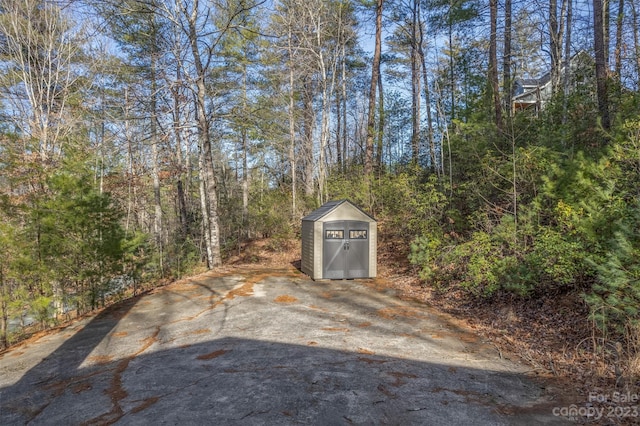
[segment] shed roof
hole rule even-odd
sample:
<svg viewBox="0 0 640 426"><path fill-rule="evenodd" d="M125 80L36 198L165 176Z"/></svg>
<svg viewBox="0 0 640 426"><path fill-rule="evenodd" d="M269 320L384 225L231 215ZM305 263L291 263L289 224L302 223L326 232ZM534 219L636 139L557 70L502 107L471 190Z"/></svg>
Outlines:
<svg viewBox="0 0 640 426"><path fill-rule="evenodd" d="M328 214L336 209L343 204L347 203L352 206L358 210L373 221L375 221L375 219L347 199L341 200L335 200L327 202L317 209L313 211L303 218L302 221L316 221L321 219Z"/></svg>

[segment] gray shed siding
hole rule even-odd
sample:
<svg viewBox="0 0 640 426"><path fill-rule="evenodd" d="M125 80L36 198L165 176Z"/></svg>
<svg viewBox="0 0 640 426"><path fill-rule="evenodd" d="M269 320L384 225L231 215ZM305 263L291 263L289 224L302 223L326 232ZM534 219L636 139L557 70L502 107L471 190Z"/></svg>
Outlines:
<svg viewBox="0 0 640 426"><path fill-rule="evenodd" d="M314 222L308 221L303 221L301 233L302 241L302 253L301 270L313 278L314 276L314 239Z"/></svg>

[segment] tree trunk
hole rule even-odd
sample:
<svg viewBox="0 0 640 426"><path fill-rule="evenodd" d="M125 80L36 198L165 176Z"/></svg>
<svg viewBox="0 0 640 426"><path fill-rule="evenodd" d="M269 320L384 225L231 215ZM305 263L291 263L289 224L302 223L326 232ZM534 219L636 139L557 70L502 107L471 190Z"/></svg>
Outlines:
<svg viewBox="0 0 640 426"><path fill-rule="evenodd" d="M632 1L631 3L632 15L632 23L634 46L636 75L640 75L640 39L639 32L638 11L636 6L636 2ZM637 79L636 84L636 90L640 90L640 79Z"/></svg>
<svg viewBox="0 0 640 426"><path fill-rule="evenodd" d="M421 109L420 102L421 98L420 77L420 65L418 53L418 31L417 0L414 0L412 6L410 52L411 72L412 110L412 135L411 139L412 153L412 162L418 165L420 153L420 137Z"/></svg>
<svg viewBox="0 0 640 426"><path fill-rule="evenodd" d="M427 127L428 131L427 136L427 141L429 149L430 165L433 171L440 175L440 169L438 166L438 161L436 153L435 145L433 124L432 119L431 100L428 77L426 63L424 41L424 24L421 19L419 23L418 52L420 57L424 89L427 120Z"/></svg>
<svg viewBox="0 0 640 426"><path fill-rule="evenodd" d="M512 63L511 53L512 48L511 44L512 38L512 0L505 0L504 9L504 20L505 24L504 31L503 71L503 85L504 89L503 100L503 107L509 124L511 117L511 113L512 81L511 69Z"/></svg>
<svg viewBox="0 0 640 426"><path fill-rule="evenodd" d="M151 145L151 170L154 198L154 213L153 230L155 242L159 253L159 264L161 276L165 275L163 262L164 258L164 242L163 215L161 199L161 193L159 171L159 153L158 146L159 138L157 128L157 94L158 92L156 74L156 69L157 65L155 52L151 54L150 78L151 82L150 107L151 111L150 117Z"/></svg>
<svg viewBox="0 0 640 426"><path fill-rule="evenodd" d="M563 90L563 107L562 124L566 124L568 117L568 100L571 82L571 66L570 68L571 54L572 27L573 5L573 0L567 0L566 30L564 58L563 61L564 65Z"/></svg>
<svg viewBox="0 0 640 426"><path fill-rule="evenodd" d="M384 138L385 119L384 102L383 80L381 73L378 73L378 84L377 82L379 99L378 100L378 123L376 143L376 158L375 163L378 170L382 169L383 162Z"/></svg>
<svg viewBox="0 0 640 426"><path fill-rule="evenodd" d="M247 129L243 129L241 137L242 139L242 170L243 168L242 182L242 234L244 238L250 238L248 226L249 208L249 180L248 157L248 140Z"/></svg>
<svg viewBox="0 0 640 426"><path fill-rule="evenodd" d="M210 269L213 268L214 261L212 247L208 202L207 194L206 177L207 173L205 163L205 157L203 153L203 149L200 142L199 143L198 167L199 181L200 206L202 217L201 230L201 234L203 237L207 264Z"/></svg>
<svg viewBox="0 0 640 426"><path fill-rule="evenodd" d="M205 69L200 55L196 22L198 10L197 0L193 6L193 11L188 16L189 29L188 33L196 75L196 106L198 138L200 150L201 194L204 198L201 203L203 216L208 268L212 269L222 264L220 248L219 231L219 218L217 202L217 187L212 154L209 123L206 112L206 105L207 91L205 81L207 73Z"/></svg>
<svg viewBox="0 0 640 426"><path fill-rule="evenodd" d="M293 38L291 24L288 27L288 41L289 71L289 100L288 112L289 126L289 165L291 170L292 212L292 219L296 219L297 205L297 172L296 149L295 115L295 97L294 74L294 61L292 37Z"/></svg>
<svg viewBox="0 0 640 426"><path fill-rule="evenodd" d="M602 0L593 0L594 20L594 46L595 56L596 78L597 90L598 108L602 126L606 132L610 129L609 107L607 85L607 67L605 43L604 18L604 13Z"/></svg>
<svg viewBox="0 0 640 426"><path fill-rule="evenodd" d="M177 67L176 76L176 82L179 84L174 84L171 89L173 100L173 109L172 113L173 123L173 131L175 139L176 147L175 151L177 167L177 180L176 184L177 188L177 203L181 228L181 236L186 237L189 232L189 223L188 214L184 184L185 168L182 150L182 137L180 127L180 112L181 108L179 83L181 83L180 67Z"/></svg>
<svg viewBox="0 0 640 426"><path fill-rule="evenodd" d="M552 90L555 94L559 79L560 66L559 57L560 59L559 48L560 42L558 39L558 19L557 0L549 0L549 21L550 43L551 67L551 72Z"/></svg>
<svg viewBox="0 0 640 426"><path fill-rule="evenodd" d="M347 83L346 66L345 43L342 47L343 51L342 74L341 91L342 89L342 120L343 124L342 135L342 152L343 158L342 171L344 172L346 164L346 160L348 159L347 145L348 137L347 114Z"/></svg>
<svg viewBox="0 0 640 426"><path fill-rule="evenodd" d="M181 229L181 234L183 238L187 236L190 230L188 217L187 210L186 197L184 187L183 178L179 177L176 184L176 191L177 201L180 219ZM182 170L178 173L182 174Z"/></svg>
<svg viewBox="0 0 640 426"><path fill-rule="evenodd" d="M315 115L313 107L313 86L312 77L308 76L304 81L303 96L304 132L304 152L303 156L304 174L304 188L306 196L312 196L314 192L314 164L313 135L315 119Z"/></svg>
<svg viewBox="0 0 640 426"><path fill-rule="evenodd" d="M490 35L489 58L489 82L491 97L493 103L495 124L499 132L501 132L503 128L502 117L502 104L500 99L497 60L497 16L498 8L497 0L490 0Z"/></svg>
<svg viewBox="0 0 640 426"><path fill-rule="evenodd" d="M346 55L346 45L347 43L344 28L341 24L340 39L341 43L340 50L340 90L336 90L336 157L336 161L341 174L345 171L345 153L343 149L346 145L346 129L347 125L346 104L347 89L346 64L347 60Z"/></svg>
<svg viewBox="0 0 640 426"><path fill-rule="evenodd" d="M609 0L602 0L602 4L603 6L602 10L603 18L603 38L604 40L603 44L604 48L605 66L608 72L610 69L610 7L611 4Z"/></svg>
<svg viewBox="0 0 640 426"><path fill-rule="evenodd" d="M375 124L376 89L378 81L378 76L380 72L381 48L382 18L383 4L383 0L377 0L376 5L376 23L375 44L372 68L372 75L370 85L368 108L368 114L364 164L364 172L365 176L370 177L373 170L373 160Z"/></svg>
<svg viewBox="0 0 640 426"><path fill-rule="evenodd" d="M127 146L127 171L128 175L127 184L127 210L125 222L125 232L129 232L132 219L132 213L134 209L134 204L137 198L136 195L136 186L134 183L134 164L132 140L133 140L130 129L130 105L128 89L125 89L124 96L124 106L123 111L125 119L124 122L124 134Z"/></svg>
<svg viewBox="0 0 640 426"><path fill-rule="evenodd" d="M242 152L242 235L244 238L249 237L248 223L249 209L249 181L248 158L248 153L249 149L248 144L248 132L246 124L243 124L241 130ZM242 77L243 83L243 96L242 100L243 104L243 120L249 120L249 115L247 109L247 67L245 62L242 68L243 73Z"/></svg>
<svg viewBox="0 0 640 426"><path fill-rule="evenodd" d="M336 109L336 133L335 137L336 157L336 163L340 171L344 170L343 169L342 150L342 143L341 139L342 135L342 113L341 108L342 106L341 93L337 90L335 95Z"/></svg>
<svg viewBox="0 0 640 426"><path fill-rule="evenodd" d="M448 33L449 61L450 73L449 71L450 79L449 83L450 85L450 96L451 108L450 117L451 123L456 117L455 90L456 85L455 78L455 65L453 43L453 17L449 15L448 20ZM453 8L453 1L450 2L450 7Z"/></svg>
<svg viewBox="0 0 640 426"><path fill-rule="evenodd" d="M3 267L0 263L0 344L1 344L0 348L8 348L8 305L7 300L8 296L7 285L5 281Z"/></svg>
<svg viewBox="0 0 640 426"><path fill-rule="evenodd" d="M316 36L315 39L315 47L317 59L318 72L320 77L321 97L321 124L319 162L318 179L319 198L320 204L324 204L328 195L326 183L327 177L327 152L329 147L330 135L329 125L331 112L331 102L335 89L338 59L338 49L333 49L329 52L325 52L324 45L326 41L323 29L328 23L324 21L321 12L318 17L314 19ZM344 23L339 16L337 24L340 29Z"/></svg>
<svg viewBox="0 0 640 426"><path fill-rule="evenodd" d="M616 23L616 38L614 55L615 57L614 61L615 63L615 72L618 85L619 87L621 85L622 65L623 34L624 9L625 5L624 0L619 0L618 7L618 11Z"/></svg>
<svg viewBox="0 0 640 426"><path fill-rule="evenodd" d="M326 67L320 41L320 28L318 28L318 41L319 57L318 61L319 71L321 78L322 94L321 105L321 125L318 172L318 194L320 205L324 204L326 193L326 154L329 138L329 129L330 101L331 93L333 90L333 82L336 74L332 72L332 83L328 84L328 79Z"/></svg>

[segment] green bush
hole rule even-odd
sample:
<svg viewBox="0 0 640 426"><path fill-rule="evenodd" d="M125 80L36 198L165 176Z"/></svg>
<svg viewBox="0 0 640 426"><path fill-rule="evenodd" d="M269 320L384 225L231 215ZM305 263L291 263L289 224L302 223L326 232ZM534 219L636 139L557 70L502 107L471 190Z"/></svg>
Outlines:
<svg viewBox="0 0 640 426"><path fill-rule="evenodd" d="M409 260L412 264L420 267L419 274L420 278L426 282L437 280L438 276L441 276L440 272L443 268L440 267L438 260L442 253L443 245L440 238L434 235L425 235L417 237L411 244L410 249Z"/></svg>
<svg viewBox="0 0 640 426"><path fill-rule="evenodd" d="M462 289L475 296L488 297L500 291L505 291L521 296L528 296L532 294L571 288L577 284L577 279L583 276L586 263L586 254L581 244L573 236L559 232L550 227L535 227L523 222L517 227L513 216L505 215L499 224L493 227L490 231L476 231L467 240L445 242L451 238L440 238L433 235L416 238L411 245L410 261L420 267L420 278L439 288L446 287L446 283L459 283Z"/></svg>
<svg viewBox="0 0 640 426"><path fill-rule="evenodd" d="M419 169L414 167L396 174L389 174L382 177L376 184L374 188L376 207L381 217L387 224L386 231L402 236L433 235L441 230L441 223L446 204L446 196L440 191L437 177L433 175L425 177Z"/></svg>
<svg viewBox="0 0 640 426"><path fill-rule="evenodd" d="M43 296L39 296L32 300L30 304L31 311L33 315L43 328L47 326L51 319L54 312L52 305L53 298L49 297Z"/></svg>
<svg viewBox="0 0 640 426"><path fill-rule="evenodd" d="M411 246L410 262L420 268L420 278L436 288L443 289L454 283L459 283L463 289L475 296L490 296L500 289L505 272L513 260L503 255L501 243L486 232L478 231L467 241L456 243L452 241L447 241L451 244L442 243L451 239L447 237L441 239L434 236L422 236L415 239Z"/></svg>
<svg viewBox="0 0 640 426"><path fill-rule="evenodd" d="M294 235L294 229L291 223L291 210L289 206L291 202L290 198L286 192L276 189L266 190L249 204L249 220L251 232L265 238L272 237L290 237Z"/></svg>
<svg viewBox="0 0 640 426"><path fill-rule="evenodd" d="M457 247L454 252L460 263L460 265L465 272L461 283L463 288L475 295L484 296L489 296L499 289L500 284L499 265L502 254L494 239L486 232L479 231L474 233L469 241Z"/></svg>
<svg viewBox="0 0 640 426"><path fill-rule="evenodd" d="M357 167L348 174L334 174L328 181L329 199L348 199L368 212L373 214L384 229L381 235L394 236L413 238L418 235L424 235L440 232L443 215L446 205L446 197L439 188L440 184L435 175L426 175L425 171L416 166L412 166L395 173L380 174L369 189L361 169Z"/></svg>
<svg viewBox="0 0 640 426"><path fill-rule="evenodd" d="M638 227L640 223L639 212L635 210L635 219L628 223L620 225L620 231L616 233L611 244L611 248L601 263L592 262L598 274L598 279L591 290L584 297L591 307L592 316L600 328L605 331L611 329L615 331L622 332L627 325L637 323L640 317L640 238Z"/></svg>
<svg viewBox="0 0 640 426"><path fill-rule="evenodd" d="M372 202L371 198L372 194L367 185L362 166L354 166L349 169L348 173L333 173L328 177L327 186L328 198L332 200L347 199L364 209L368 210ZM316 205L315 207L320 207Z"/></svg>
<svg viewBox="0 0 640 426"><path fill-rule="evenodd" d="M543 228L536 238L531 251L526 255L525 260L529 270L537 271L538 273L536 278L538 282L546 284L545 288L560 286L572 286L583 270L586 253L580 243L553 229L547 228Z"/></svg>

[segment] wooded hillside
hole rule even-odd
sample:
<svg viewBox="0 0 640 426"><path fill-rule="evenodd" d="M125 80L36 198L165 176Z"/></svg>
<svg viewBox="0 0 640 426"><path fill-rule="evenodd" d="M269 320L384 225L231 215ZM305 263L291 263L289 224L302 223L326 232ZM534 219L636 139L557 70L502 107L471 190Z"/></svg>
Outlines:
<svg viewBox="0 0 640 426"><path fill-rule="evenodd" d="M348 198L379 220L381 239L402 243L425 286L438 291L460 291L473 300L504 298L533 304L550 297L579 294L589 311L590 352L627 360L619 377L639 374L640 243L640 49L637 0L615 2L552 0L547 2L407 0L195 0L85 1L0 0L0 345L5 347L20 336L22 323L36 322L44 328L69 315L81 315L142 284L182 276L199 267L216 268L250 239L270 236L273 247L299 235L300 218L329 199Z"/></svg>

